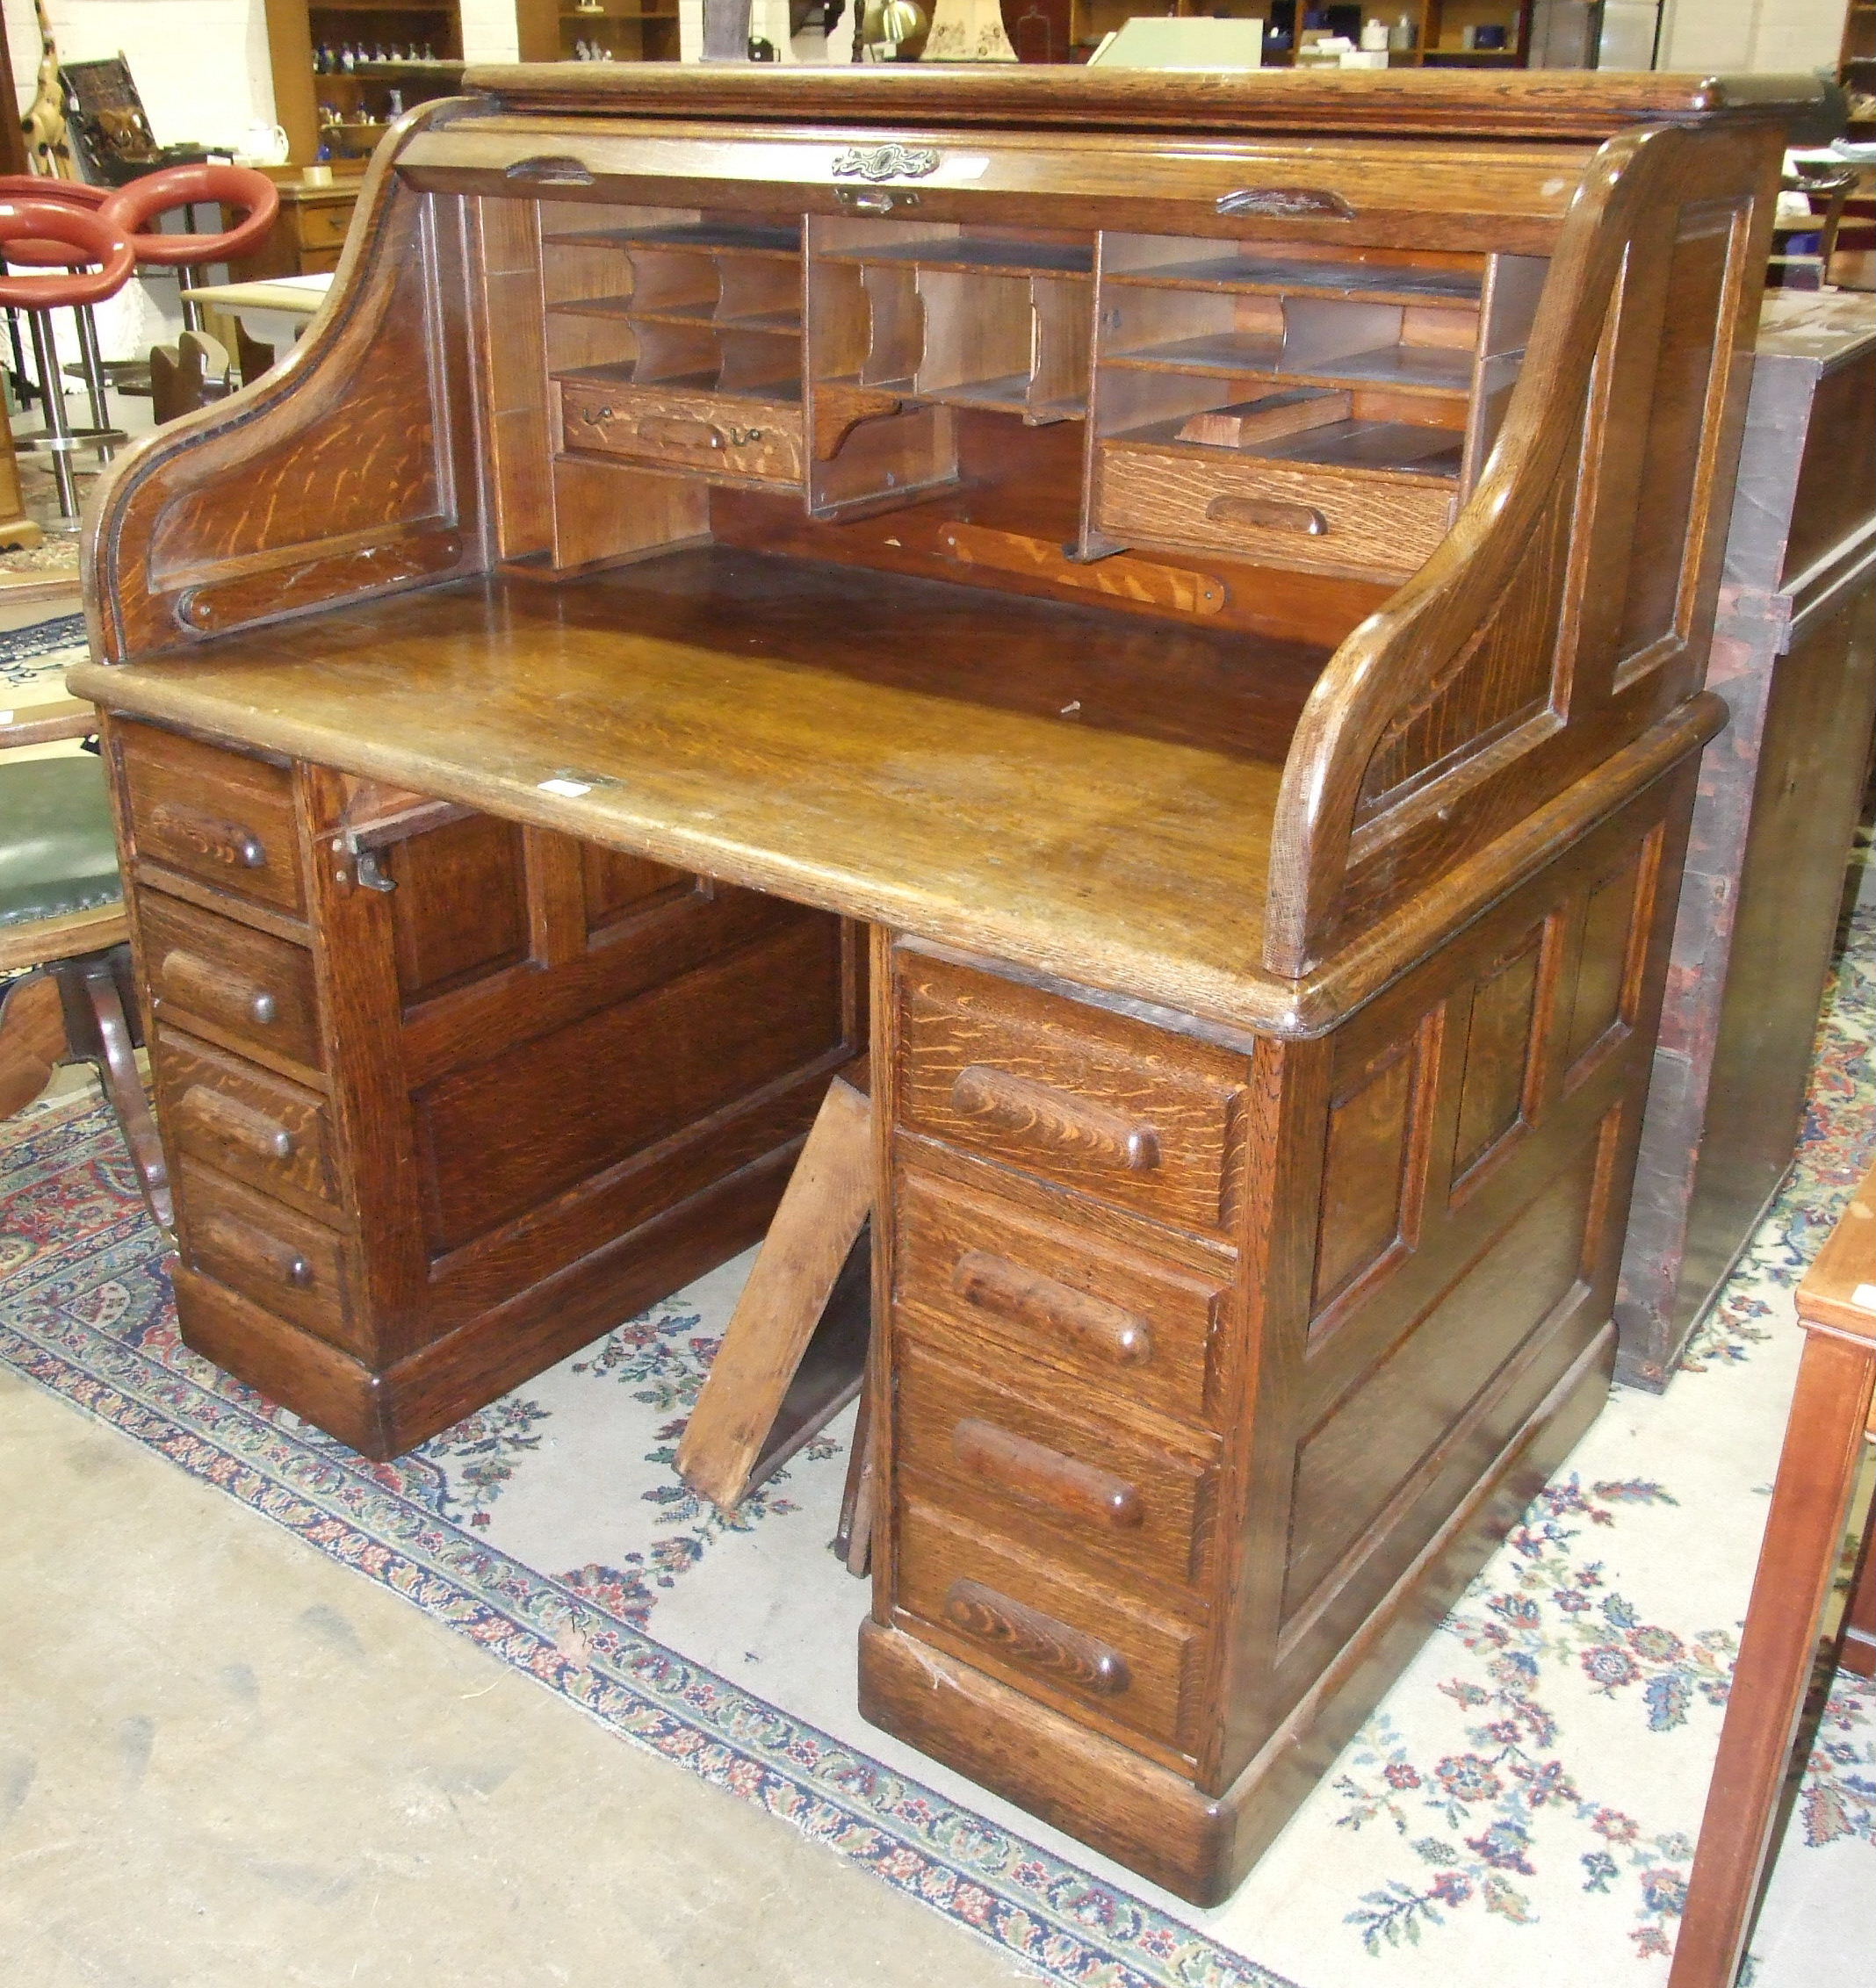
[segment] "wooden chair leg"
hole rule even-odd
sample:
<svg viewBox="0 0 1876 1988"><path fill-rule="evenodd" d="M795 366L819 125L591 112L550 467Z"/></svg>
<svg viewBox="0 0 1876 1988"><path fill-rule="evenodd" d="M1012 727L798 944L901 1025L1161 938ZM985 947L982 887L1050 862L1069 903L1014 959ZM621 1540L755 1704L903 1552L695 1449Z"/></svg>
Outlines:
<svg viewBox="0 0 1876 1988"><path fill-rule="evenodd" d="M1872 1523L1866 1532L1862 1549L1862 1556L1844 1629L1840 1662L1843 1667L1865 1678L1876 1678L1876 1523ZM1865 1468L1873 1467L1866 1459Z"/></svg>
<svg viewBox="0 0 1876 1988"><path fill-rule="evenodd" d="M863 1264L853 1260L875 1194L871 1113L862 1065L832 1081L679 1446L676 1468L686 1484L725 1510L733 1510L759 1477L776 1466L858 1391L864 1363L868 1299ZM821 1371L806 1387L805 1360L821 1334ZM848 1302L831 1306L843 1284Z"/></svg>
<svg viewBox="0 0 1876 1988"><path fill-rule="evenodd" d="M148 1205L165 1239L174 1234L173 1206L163 1152L134 1058L137 1037L123 993L131 978L128 946L61 962L54 969L63 991L67 1034L73 1056L92 1062L123 1133Z"/></svg>
<svg viewBox="0 0 1876 1988"><path fill-rule="evenodd" d="M54 1068L68 1055L64 1009L58 980L43 969L0 989L0 1119L7 1118L40 1097L51 1082Z"/></svg>
<svg viewBox="0 0 1876 1988"><path fill-rule="evenodd" d="M1750 1932L1762 1881L1787 1805L1788 1768L1803 1769L1793 1751L1814 1689L1814 1673L1864 1444L1876 1372L1876 1345L1813 1330L1807 1336L1674 1956L1669 1988L1732 1988Z"/></svg>

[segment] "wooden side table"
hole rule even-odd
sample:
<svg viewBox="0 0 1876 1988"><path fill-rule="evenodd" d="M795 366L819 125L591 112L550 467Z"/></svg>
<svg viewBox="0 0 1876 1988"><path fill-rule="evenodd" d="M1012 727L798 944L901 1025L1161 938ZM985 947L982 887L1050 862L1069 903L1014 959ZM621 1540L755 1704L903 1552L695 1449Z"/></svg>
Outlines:
<svg viewBox="0 0 1876 1988"><path fill-rule="evenodd" d="M1751 1929L1763 1882L1810 1749L1817 1716L1858 1616L1868 1617L1875 1602L1867 1542L1871 1473L1863 1467L1876 1378L1876 1167L1865 1178L1797 1293L1799 1317L1807 1338L1670 1980L1670 1988L1731 1988ZM1853 1525L1864 1537L1864 1567L1847 1624L1838 1575L1846 1534Z"/></svg>
<svg viewBox="0 0 1876 1988"><path fill-rule="evenodd" d="M246 283L277 277L331 272L336 270L362 182L362 173L336 173L331 184L315 186L299 177L278 179L281 209L274 229L255 254L228 264L229 281Z"/></svg>

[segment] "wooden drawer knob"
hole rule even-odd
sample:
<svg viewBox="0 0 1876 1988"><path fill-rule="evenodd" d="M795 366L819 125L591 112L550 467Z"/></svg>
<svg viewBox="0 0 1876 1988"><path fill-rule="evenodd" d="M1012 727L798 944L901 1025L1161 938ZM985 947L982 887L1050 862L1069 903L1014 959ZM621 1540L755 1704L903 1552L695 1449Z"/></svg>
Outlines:
<svg viewBox="0 0 1876 1988"><path fill-rule="evenodd" d="M954 1627L992 1646L1008 1660L1100 1696L1118 1696L1129 1689L1131 1678L1125 1659L1114 1649L1036 1610L970 1579L958 1579L949 1587L943 1607L944 1618Z"/></svg>
<svg viewBox="0 0 1876 1988"><path fill-rule="evenodd" d="M951 1287L966 1303L1013 1322L1042 1329L1080 1348L1095 1351L1121 1364L1143 1365L1152 1358L1152 1339L1148 1322L1116 1304L1063 1285L985 1250L966 1250L957 1258L951 1273Z"/></svg>
<svg viewBox="0 0 1876 1988"><path fill-rule="evenodd" d="M218 1257L235 1268L289 1288L307 1289L314 1283L314 1267L307 1257L257 1228L223 1214L210 1215L196 1231L196 1254L212 1259Z"/></svg>
<svg viewBox="0 0 1876 1988"><path fill-rule="evenodd" d="M266 867L268 857L263 841L250 830L176 802L163 801L152 810L148 818L150 828L164 839L181 843L207 859L231 868L258 869Z"/></svg>
<svg viewBox="0 0 1876 1988"><path fill-rule="evenodd" d="M1130 1172L1151 1171L1160 1165L1159 1141L1154 1128L1049 1084L990 1066L972 1063L958 1072L949 1092L952 1106L959 1114L1012 1140L1052 1152L1071 1151L1099 1164Z"/></svg>
<svg viewBox="0 0 1876 1988"><path fill-rule="evenodd" d="M298 1145L292 1131L256 1109L206 1085L194 1084L185 1091L177 1106L177 1119L213 1138L239 1148L263 1160L284 1162L293 1157Z"/></svg>
<svg viewBox="0 0 1876 1988"><path fill-rule="evenodd" d="M648 416L639 421L638 438L652 445L719 450L725 447L725 438L721 430L710 422L685 418Z"/></svg>
<svg viewBox="0 0 1876 1988"><path fill-rule="evenodd" d="M268 1026L278 1019L278 1001L273 992L185 950L177 947L165 954L156 970L157 992L197 1012L243 1026Z"/></svg>
<svg viewBox="0 0 1876 1988"><path fill-rule="evenodd" d="M1267 529L1292 531L1311 536L1326 536L1330 531L1329 522L1320 511L1303 504L1220 494L1208 503L1206 515L1211 521Z"/></svg>
<svg viewBox="0 0 1876 1988"><path fill-rule="evenodd" d="M1074 1518L1089 1520L1112 1530L1137 1530L1144 1517L1144 1502L1136 1487L1122 1478L980 1418L962 1419L952 1430L953 1456L966 1472L986 1483Z"/></svg>

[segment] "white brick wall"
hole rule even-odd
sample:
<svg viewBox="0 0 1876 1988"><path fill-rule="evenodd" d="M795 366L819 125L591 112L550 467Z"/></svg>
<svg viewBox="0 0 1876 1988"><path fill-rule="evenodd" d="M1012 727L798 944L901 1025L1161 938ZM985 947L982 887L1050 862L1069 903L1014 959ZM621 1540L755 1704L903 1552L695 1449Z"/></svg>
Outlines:
<svg viewBox="0 0 1876 1988"><path fill-rule="evenodd" d="M1659 63L1663 69L1748 72L1794 72L1836 67L1848 0L1666 0Z"/></svg>

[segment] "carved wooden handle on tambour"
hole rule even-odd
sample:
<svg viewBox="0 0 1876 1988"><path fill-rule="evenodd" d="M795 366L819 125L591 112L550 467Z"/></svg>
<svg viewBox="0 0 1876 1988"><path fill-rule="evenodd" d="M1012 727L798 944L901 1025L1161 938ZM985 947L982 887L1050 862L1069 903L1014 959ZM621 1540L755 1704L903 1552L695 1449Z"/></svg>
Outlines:
<svg viewBox="0 0 1876 1988"><path fill-rule="evenodd" d="M310 1288L315 1279L313 1265L306 1257L263 1231L227 1215L216 1214L195 1227L193 1254L211 1258L218 1257L235 1267L296 1290Z"/></svg>
<svg viewBox="0 0 1876 1988"><path fill-rule="evenodd" d="M1116 1304L1059 1283L990 1252L972 1250L961 1254L953 1266L950 1281L954 1292L968 1304L1013 1322L1041 1329L1083 1350L1092 1350L1122 1364L1142 1365L1152 1358L1152 1338L1147 1322Z"/></svg>
<svg viewBox="0 0 1876 1988"><path fill-rule="evenodd" d="M192 1084L184 1094L177 1108L177 1120L266 1161L286 1161L294 1156L298 1145L293 1132L260 1111L203 1084Z"/></svg>
<svg viewBox="0 0 1876 1988"><path fill-rule="evenodd" d="M943 1618L954 1627L997 1648L1007 1659L1093 1693L1115 1696L1128 1690L1132 1680L1124 1657L1092 1637L973 1580L961 1578L952 1582L943 1605Z"/></svg>
<svg viewBox="0 0 1876 1988"><path fill-rule="evenodd" d="M725 447L725 437L718 428L704 421L675 417L647 416L639 420L637 432L639 439L655 446L704 448L719 450Z"/></svg>
<svg viewBox="0 0 1876 1988"><path fill-rule="evenodd" d="M1145 1506L1137 1487L1122 1478L982 1419L972 1417L957 1422L951 1435L954 1459L968 1473L991 1486L1077 1519L1088 1520L1118 1531L1138 1529L1144 1519Z"/></svg>
<svg viewBox="0 0 1876 1988"><path fill-rule="evenodd" d="M1207 506L1206 516L1213 522L1302 533L1311 537L1328 535L1330 523L1320 511L1303 504L1230 495L1215 496Z"/></svg>
<svg viewBox="0 0 1876 1988"><path fill-rule="evenodd" d="M150 811L150 826L161 836L180 841L200 854L232 868L264 868L268 859L264 842L250 830L182 803L167 801L159 803Z"/></svg>
<svg viewBox="0 0 1876 1988"><path fill-rule="evenodd" d="M206 1017L249 1026L268 1026L278 1019L278 1004L274 993L186 950L175 948L163 954L155 973L155 990L159 999L165 998Z"/></svg>
<svg viewBox="0 0 1876 1988"><path fill-rule="evenodd" d="M990 1066L972 1063L960 1071L952 1083L949 1102L957 1113L1020 1142L1057 1153L1071 1153L1096 1164L1129 1172L1152 1171L1160 1164L1159 1142L1155 1128L1048 1084Z"/></svg>

